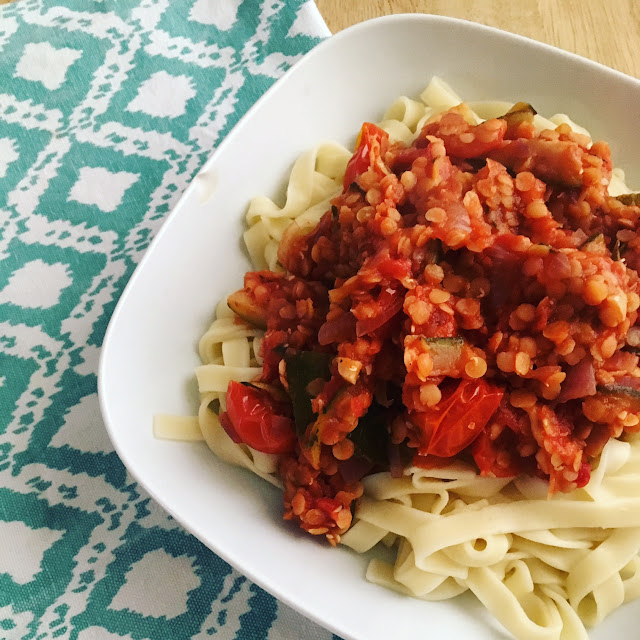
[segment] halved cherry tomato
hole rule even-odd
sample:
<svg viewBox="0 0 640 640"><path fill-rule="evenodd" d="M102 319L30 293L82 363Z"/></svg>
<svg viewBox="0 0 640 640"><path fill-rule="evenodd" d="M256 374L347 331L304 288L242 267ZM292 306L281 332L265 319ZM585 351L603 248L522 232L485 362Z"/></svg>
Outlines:
<svg viewBox="0 0 640 640"><path fill-rule="evenodd" d="M371 164L370 152L373 147L377 145L379 150L380 145L382 141L388 139L388 134L374 124L370 123L364 123L357 139L355 151L346 168L343 185L345 190L355 181L358 176L367 171Z"/></svg>
<svg viewBox="0 0 640 640"><path fill-rule="evenodd" d="M444 394L440 402L427 411L415 414L414 420L423 431L423 444L418 448L419 455L431 455L441 457L453 457L474 441L483 430L498 407L504 394L503 390L482 380L462 380L454 390Z"/></svg>
<svg viewBox="0 0 640 640"><path fill-rule="evenodd" d="M219 414L219 420L221 425L227 434L232 440L235 444L242 444L242 440L236 431L226 411Z"/></svg>
<svg viewBox="0 0 640 640"><path fill-rule="evenodd" d="M384 325L397 315L403 307L404 299L403 293L394 289L384 289L376 302L378 308L375 314L371 317L358 319L356 326L356 335L359 337L370 334Z"/></svg>
<svg viewBox="0 0 640 640"><path fill-rule="evenodd" d="M283 414L287 411L285 405L274 400L266 391L231 381L228 387L226 396L227 410L226 414L241 441L256 450L264 453L277 454L286 453L293 450L297 439L293 419Z"/></svg>

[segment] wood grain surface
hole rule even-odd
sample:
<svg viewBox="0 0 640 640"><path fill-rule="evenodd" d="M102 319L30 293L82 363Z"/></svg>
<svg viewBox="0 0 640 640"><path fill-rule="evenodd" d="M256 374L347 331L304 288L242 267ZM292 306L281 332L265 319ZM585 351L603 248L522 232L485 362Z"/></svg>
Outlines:
<svg viewBox="0 0 640 640"><path fill-rule="evenodd" d="M333 33L364 20L389 14L413 12L434 14L462 18L516 33L559 47L597 61L640 79L640 0L343 0L316 0L319 10ZM0 0L1 6L13 0Z"/></svg>
<svg viewBox="0 0 640 640"><path fill-rule="evenodd" d="M415 12L462 18L526 36L578 54L619 70L640 79L640 0L387 0L316 0L317 5L329 28L334 33L363 20L389 14Z"/></svg>

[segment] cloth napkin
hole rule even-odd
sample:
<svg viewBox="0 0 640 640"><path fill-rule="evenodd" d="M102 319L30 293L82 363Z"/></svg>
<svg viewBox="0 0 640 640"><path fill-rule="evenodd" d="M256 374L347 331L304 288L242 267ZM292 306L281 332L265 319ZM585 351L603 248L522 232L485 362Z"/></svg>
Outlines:
<svg viewBox="0 0 640 640"><path fill-rule="evenodd" d="M311 0L23 0L0 8L0 639L70 639L79 640L216 638L244 640L330 640L333 636L274 599L211 552L154 503L128 474L111 447L101 420L96 389L97 364L104 333L119 296L164 219L199 168L242 115L269 86L329 32Z"/></svg>

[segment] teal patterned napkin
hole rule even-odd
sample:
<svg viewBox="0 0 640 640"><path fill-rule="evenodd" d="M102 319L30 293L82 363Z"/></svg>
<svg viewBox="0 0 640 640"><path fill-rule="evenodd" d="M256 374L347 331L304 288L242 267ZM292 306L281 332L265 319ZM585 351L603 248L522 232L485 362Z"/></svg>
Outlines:
<svg viewBox="0 0 640 640"><path fill-rule="evenodd" d="M19 0L0 9L0 638L8 639L169 640L212 637L243 640L330 640L332 635L302 618L232 569L162 511L129 476L110 445L100 417L96 389L97 362L105 329L123 288L164 219L198 169L251 104L298 59L329 33L310 0Z"/></svg>

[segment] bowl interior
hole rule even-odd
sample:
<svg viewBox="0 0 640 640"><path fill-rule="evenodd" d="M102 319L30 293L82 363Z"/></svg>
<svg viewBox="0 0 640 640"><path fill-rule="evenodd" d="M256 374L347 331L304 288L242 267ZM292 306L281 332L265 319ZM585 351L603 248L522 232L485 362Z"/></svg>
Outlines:
<svg viewBox="0 0 640 640"><path fill-rule="evenodd" d="M281 521L281 497L276 489L243 471L220 463L202 443L177 443L155 440L151 431L154 413L194 414L198 408L193 370L199 363L196 348L220 297L239 287L248 265L241 243L243 213L253 195L281 196L288 172L297 155L325 138L351 145L363 120L377 120L398 95L417 96L434 74L443 77L465 100L496 99L529 101L542 114L564 112L611 144L616 164L626 169L629 183L640 186L640 165L635 151L640 145L640 82L612 70L535 42L467 22L431 16L410 15L389 17L358 25L324 42L294 68L262 98L228 136L191 185L159 233L130 282L112 318L102 351L99 386L102 411L111 438L123 462L155 499L197 537L241 571L292 606L344 637L371 640L412 638L428 626L431 639L454 637L484 639L504 637L479 604L469 597L442 603L427 603L397 595L364 581L365 559L345 549L334 550L302 536ZM640 606L630 605L615 614L594 633L594 639L612 631L630 633Z"/></svg>

